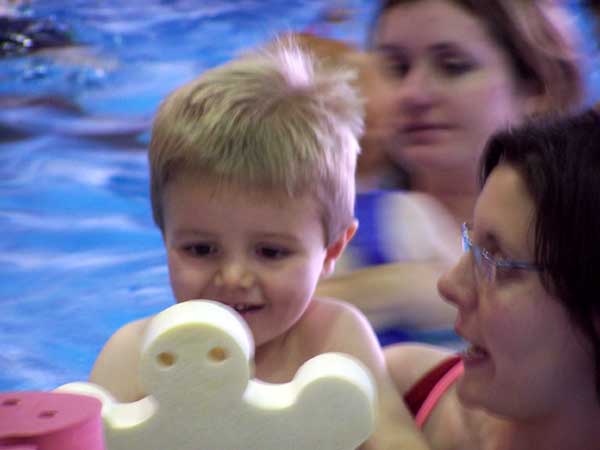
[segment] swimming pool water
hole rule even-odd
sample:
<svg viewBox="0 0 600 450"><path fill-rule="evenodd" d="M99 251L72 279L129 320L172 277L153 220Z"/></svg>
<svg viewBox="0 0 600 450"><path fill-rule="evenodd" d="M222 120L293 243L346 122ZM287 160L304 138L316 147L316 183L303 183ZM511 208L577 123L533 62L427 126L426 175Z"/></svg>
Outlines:
<svg viewBox="0 0 600 450"><path fill-rule="evenodd" d="M148 198L146 148L150 120L159 101L174 88L205 70L284 30L318 29L321 33L362 43L373 3L369 0L342 1L258 0L106 0L98 3L85 0L32 1L20 14L38 18L48 18L69 27L80 47L55 54L40 54L0 60L0 308L0 390L51 389L66 382L85 379L100 348L107 338L124 323L156 312L172 304L161 236L152 221ZM351 18L338 23L323 22L323 10L334 7L351 11Z"/></svg>

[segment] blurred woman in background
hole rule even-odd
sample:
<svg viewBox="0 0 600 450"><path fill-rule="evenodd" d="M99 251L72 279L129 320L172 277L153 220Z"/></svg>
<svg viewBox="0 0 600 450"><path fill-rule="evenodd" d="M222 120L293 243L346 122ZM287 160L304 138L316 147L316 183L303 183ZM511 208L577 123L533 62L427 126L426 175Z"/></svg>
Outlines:
<svg viewBox="0 0 600 450"><path fill-rule="evenodd" d="M581 108L585 95L582 71L574 34L567 13L556 4L542 0L387 0L380 4L371 34L371 44L385 76L387 91L380 106L386 110L389 155L407 170L410 180L409 193L397 193L383 204L380 220L386 231L380 239L380 245L389 250L387 263L352 271L326 280L320 285L319 294L348 300L362 309L379 332L386 327L423 328L451 327L455 311L440 302L435 286L438 277L459 254L460 224L471 217L477 193L476 163L488 138L496 131L543 116L569 114ZM376 234L381 232L377 226L369 225Z"/></svg>

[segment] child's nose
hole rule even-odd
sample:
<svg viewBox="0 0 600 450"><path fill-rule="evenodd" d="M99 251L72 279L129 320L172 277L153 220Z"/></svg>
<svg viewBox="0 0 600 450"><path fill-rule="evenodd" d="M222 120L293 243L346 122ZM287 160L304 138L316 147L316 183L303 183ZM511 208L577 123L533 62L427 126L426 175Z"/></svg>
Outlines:
<svg viewBox="0 0 600 450"><path fill-rule="evenodd" d="M234 288L250 288L254 281L254 276L250 268L244 262L238 261L224 261L215 277L215 285L219 287Z"/></svg>
<svg viewBox="0 0 600 450"><path fill-rule="evenodd" d="M464 253L454 266L441 276L437 284L438 291L445 301L450 303L462 311L466 311L474 308L477 304L478 294L473 268L471 253Z"/></svg>

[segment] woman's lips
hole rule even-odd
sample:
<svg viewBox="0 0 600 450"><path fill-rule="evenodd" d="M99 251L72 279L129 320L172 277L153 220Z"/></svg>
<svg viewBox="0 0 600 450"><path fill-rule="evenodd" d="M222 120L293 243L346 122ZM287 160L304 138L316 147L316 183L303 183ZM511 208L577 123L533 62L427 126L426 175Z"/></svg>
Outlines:
<svg viewBox="0 0 600 450"><path fill-rule="evenodd" d="M472 342L476 339L470 339L466 336L469 335L463 328L462 316L458 316L454 329L456 334L466 341L467 346L460 354L461 357L466 367L474 367L490 360L490 355L486 348Z"/></svg>
<svg viewBox="0 0 600 450"><path fill-rule="evenodd" d="M400 130L404 139L410 143L428 143L439 139L451 129L449 125L441 124L417 123L414 123L403 126Z"/></svg>
<svg viewBox="0 0 600 450"><path fill-rule="evenodd" d="M425 123L418 123L411 123L406 125L402 127L402 131L406 133L413 133L429 131L434 130L446 130L450 128L447 124Z"/></svg>
<svg viewBox="0 0 600 450"><path fill-rule="evenodd" d="M460 355L465 365L465 366L472 367L480 365L488 361L490 356L488 352L482 347L472 344L462 351Z"/></svg>

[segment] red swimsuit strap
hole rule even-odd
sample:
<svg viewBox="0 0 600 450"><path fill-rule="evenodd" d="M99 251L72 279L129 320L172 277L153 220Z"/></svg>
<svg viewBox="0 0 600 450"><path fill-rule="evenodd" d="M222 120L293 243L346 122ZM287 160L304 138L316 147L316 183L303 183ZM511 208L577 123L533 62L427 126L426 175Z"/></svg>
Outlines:
<svg viewBox="0 0 600 450"><path fill-rule="evenodd" d="M416 417L419 411L431 393L442 378L454 367L459 364L461 360L460 356L453 356L442 361L423 376L417 383L413 385L409 391L404 394L404 399L411 414Z"/></svg>

